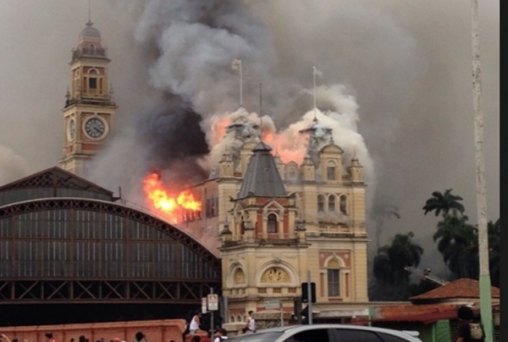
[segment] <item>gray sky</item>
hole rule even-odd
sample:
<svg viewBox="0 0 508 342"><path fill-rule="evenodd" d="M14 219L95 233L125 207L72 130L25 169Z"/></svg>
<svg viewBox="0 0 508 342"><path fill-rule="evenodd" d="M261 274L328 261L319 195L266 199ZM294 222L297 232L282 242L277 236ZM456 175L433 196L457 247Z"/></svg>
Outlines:
<svg viewBox="0 0 508 342"><path fill-rule="evenodd" d="M356 101L357 131L362 136L372 162L374 175L368 187L372 213L384 205L396 205L402 218L384 223L380 245L386 244L395 232L412 230L425 249L422 267L431 267L435 247L431 240L437 220L420 209L433 191L453 188L453 193L463 196L467 214L476 223L475 194L473 115L471 81L471 21L469 1L379 0L319 0L237 1L238 5L222 8L203 19L232 28L244 38L223 37L223 32L194 25L168 25L184 12L193 15L200 12L184 1L92 0L92 20L101 33L111 61L110 70L115 99L119 106L113 139L99 159L91 179L115 191L120 184L127 192L138 185L138 178L145 170L147 152L136 137L139 124L157 106L164 106L163 93L173 91L190 100L192 107L206 118L220 110L234 110L236 80L224 63L239 55L248 69L245 100L251 111L257 111L257 83L262 81L265 105L280 130L300 119L310 108L300 106L299 91L312 87L311 69L314 64L323 73L318 82L331 86L340 85ZM0 184L5 183L56 164L62 155L64 130L61 111L70 79L69 61L79 33L88 19L88 0L2 0L0 4L0 40L5 44L0 59L0 71L3 77L0 87ZM499 215L499 1L480 1L480 33L488 206L488 218L495 221ZM175 43L193 41L192 59L187 45ZM374 238L375 223L373 218L369 224L369 231Z"/></svg>

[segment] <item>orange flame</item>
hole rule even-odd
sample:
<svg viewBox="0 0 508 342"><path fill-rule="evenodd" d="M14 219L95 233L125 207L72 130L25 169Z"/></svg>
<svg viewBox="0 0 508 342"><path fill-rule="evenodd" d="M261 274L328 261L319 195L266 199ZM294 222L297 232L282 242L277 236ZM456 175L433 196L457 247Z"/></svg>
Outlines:
<svg viewBox="0 0 508 342"><path fill-rule="evenodd" d="M185 190L175 195L173 195L166 190L160 179L160 176L156 173L148 174L143 181L143 188L148 201L151 206L152 207L163 214L171 223L176 223L182 220L178 218L186 211L190 211L197 212L201 211L201 202L194 198L194 196L190 191Z"/></svg>

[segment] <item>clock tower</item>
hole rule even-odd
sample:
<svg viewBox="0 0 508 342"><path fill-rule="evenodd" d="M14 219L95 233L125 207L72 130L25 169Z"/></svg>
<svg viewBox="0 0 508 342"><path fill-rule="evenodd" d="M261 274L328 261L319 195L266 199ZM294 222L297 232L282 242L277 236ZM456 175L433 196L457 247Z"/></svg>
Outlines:
<svg viewBox="0 0 508 342"><path fill-rule="evenodd" d="M87 169L87 164L90 160L103 146L110 133L117 107L113 100L109 85L107 66L110 61L106 54L106 49L102 46L100 33L89 19L79 36L76 48L72 52L72 59L70 63L71 71L71 89L67 91L65 105L63 109L64 117L64 155L59 164L64 169L84 177Z"/></svg>

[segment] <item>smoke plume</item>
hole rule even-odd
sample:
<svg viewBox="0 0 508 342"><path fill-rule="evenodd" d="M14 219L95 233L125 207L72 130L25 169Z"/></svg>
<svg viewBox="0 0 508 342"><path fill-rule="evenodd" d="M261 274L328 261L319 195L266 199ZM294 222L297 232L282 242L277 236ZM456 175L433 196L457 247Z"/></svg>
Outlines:
<svg viewBox="0 0 508 342"><path fill-rule="evenodd" d="M223 117L243 115L253 124L274 135L273 142L277 143L277 135L298 141L297 131L310 124L315 114L322 125L333 128L333 139L351 156L357 154L368 174L369 218L368 225L372 254L377 246L387 244L396 232L414 231L416 241L426 249L421 267L440 265L431 237L435 229L436 218L424 216L421 208L433 190L451 189L463 197L467 215L475 222L474 149L471 80L471 30L469 5L462 1L442 2L386 0L295 0L261 1L108 0L92 2L92 20L101 33L111 61L110 71L115 100L119 106L111 138L90 169L88 178L112 190L121 185L125 198L138 202L140 198L140 180L147 172L156 169L169 179L181 178L183 170L193 168L184 183L207 175L221 149L217 136ZM0 32L4 46L0 68L6 82L0 83L0 181L7 182L56 164L62 156L63 136L62 108L66 89L70 84L70 52L87 20L87 3L63 1L5 0L0 3ZM488 217L494 221L499 215L499 6L495 0L487 0L480 3L480 32L485 122ZM234 59L241 59L243 70L243 98L240 104L239 73L230 66ZM317 111L313 110L313 65L321 71L315 82ZM385 215L395 207L400 217ZM281 142L274 150L282 155L284 146Z"/></svg>

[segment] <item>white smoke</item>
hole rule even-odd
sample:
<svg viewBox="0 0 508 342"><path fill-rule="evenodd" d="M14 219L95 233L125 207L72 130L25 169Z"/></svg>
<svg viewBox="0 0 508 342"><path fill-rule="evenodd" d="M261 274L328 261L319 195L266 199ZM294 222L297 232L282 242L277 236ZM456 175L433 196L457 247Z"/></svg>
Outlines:
<svg viewBox="0 0 508 342"><path fill-rule="evenodd" d="M386 222L380 235L381 245L386 244L395 232L415 231L415 240L425 246L424 258L437 254L432 238L436 221L434 217L424 216L421 207L432 191L450 188L463 197L471 222L475 222L474 153L471 83L471 46L470 7L467 2L423 2L392 0L332 0L224 1L109 0L93 2L92 20L101 33L111 61L110 72L116 101L119 105L113 133L106 149L99 156L90 179L110 189L120 185L127 191L146 167L151 152L139 134L144 121L151 121L151 110L165 104L167 91L178 95L204 117L203 130L210 131L204 122L215 116L236 111L239 105L238 73L230 68L233 59L242 59L245 111L269 115L280 134L307 117L305 113L312 109L312 65L319 69L317 103L322 113L357 113L340 124L362 137L375 166L377 189L373 200L374 210L380 203L397 206L402 219ZM0 177L6 175L9 165L18 165L14 173L22 176L56 164L62 155L63 135L62 107L66 89L70 83L70 52L87 20L87 3L62 0L6 0L0 2L0 32L4 46L0 68L6 82L0 83L0 143L27 163L26 168L10 161L13 153L4 154L1 161ZM499 1L485 0L480 3L481 48L488 206L488 218L496 220L499 213ZM332 89L338 87L346 90L336 98L351 104L351 110L347 110L320 96L320 87ZM376 237L374 219L368 223L369 236ZM263 84L263 107L259 110L259 84ZM175 142L166 149L177 150L185 147ZM367 188L368 196L373 194L371 182ZM172 130L161 127L161 136ZM295 128L294 143L301 136ZM346 101L352 95L355 101Z"/></svg>

